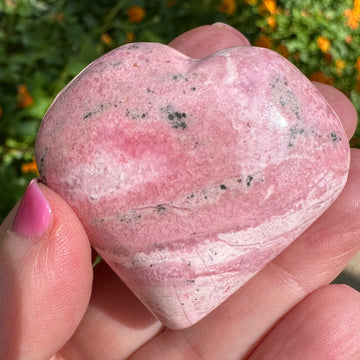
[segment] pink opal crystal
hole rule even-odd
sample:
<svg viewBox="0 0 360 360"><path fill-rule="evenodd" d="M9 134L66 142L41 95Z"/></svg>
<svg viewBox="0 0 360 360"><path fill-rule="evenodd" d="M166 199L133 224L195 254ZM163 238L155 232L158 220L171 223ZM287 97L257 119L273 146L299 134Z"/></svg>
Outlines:
<svg viewBox="0 0 360 360"><path fill-rule="evenodd" d="M171 328L185 328L197 322L225 300L285 248L325 211L340 193L346 181L349 163L349 147L345 133L335 113L313 85L292 65L279 55L269 50L253 47L236 47L221 51L202 59L192 59L167 46L153 43L137 43L123 46L103 56L91 64L59 94L45 116L37 138L36 155L41 174L51 188L57 191L75 210L85 227L94 247L127 285L164 324Z"/></svg>

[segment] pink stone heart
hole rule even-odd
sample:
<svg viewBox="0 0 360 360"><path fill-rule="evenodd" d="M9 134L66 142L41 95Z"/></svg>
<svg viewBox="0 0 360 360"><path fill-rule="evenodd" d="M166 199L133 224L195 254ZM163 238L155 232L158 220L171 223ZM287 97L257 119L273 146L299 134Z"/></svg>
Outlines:
<svg viewBox="0 0 360 360"><path fill-rule="evenodd" d="M36 146L36 156L40 171L49 186L60 194L74 209L85 227L94 247L125 283L166 326L179 329L192 325L213 310L283 250L327 209L345 186L349 163L349 147L345 133L335 113L311 82L283 57L269 50L247 46L227 49L202 59L192 59L167 46L153 43L136 43L123 46L103 56L91 64L59 94L45 116L40 129Z"/></svg>

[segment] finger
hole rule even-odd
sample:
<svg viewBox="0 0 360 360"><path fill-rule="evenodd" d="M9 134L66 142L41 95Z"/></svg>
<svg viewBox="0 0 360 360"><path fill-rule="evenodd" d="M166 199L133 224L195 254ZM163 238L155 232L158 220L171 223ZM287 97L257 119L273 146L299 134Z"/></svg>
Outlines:
<svg viewBox="0 0 360 360"><path fill-rule="evenodd" d="M201 58L209 55L219 50L220 50L235 46L248 46L250 44L246 37L231 26L221 23L216 23L212 25L207 25L195 28L179 36L170 42L168 45L187 55L194 58Z"/></svg>
<svg viewBox="0 0 360 360"><path fill-rule="evenodd" d="M18 209L14 209L0 228L0 355L0 359L49 359L68 339L76 329L85 311L90 297L92 276L90 256L90 247L86 234L74 213L60 197L45 186L32 181L26 191Z"/></svg>
<svg viewBox="0 0 360 360"><path fill-rule="evenodd" d="M315 85L325 98L337 114L342 123L346 134L349 139L352 137L356 129L357 123L357 112L355 108L349 99L341 92L335 88L331 86L317 82L313 82L314 86Z"/></svg>
<svg viewBox="0 0 360 360"><path fill-rule="evenodd" d="M268 360L272 359L283 360L291 359L293 360L308 359L327 360L331 359L342 360L358 359L360 352L360 321L353 321L360 318L360 293L346 286L341 285L337 286L333 285L323 287L311 294L287 314L275 327L249 358L249 360Z"/></svg>
<svg viewBox="0 0 360 360"><path fill-rule="evenodd" d="M71 339L59 353L61 359L90 359L94 360L113 359L119 360L128 358L137 348L145 343L162 329L162 325L140 302L129 290L112 270L102 261L94 270L94 282L93 291L88 309L81 323Z"/></svg>
<svg viewBox="0 0 360 360"><path fill-rule="evenodd" d="M226 301L200 322L187 329L179 331L166 330L144 346L133 356L131 360L143 359L146 354L154 354L147 359L165 359L164 354L172 359L193 358L205 358L209 360L221 358L231 358L244 359L281 318L287 312L310 293L333 280L360 249L360 218L358 214L360 210L360 150L352 149L352 162L347 186L331 208L325 213L304 233L271 263L256 275Z"/></svg>

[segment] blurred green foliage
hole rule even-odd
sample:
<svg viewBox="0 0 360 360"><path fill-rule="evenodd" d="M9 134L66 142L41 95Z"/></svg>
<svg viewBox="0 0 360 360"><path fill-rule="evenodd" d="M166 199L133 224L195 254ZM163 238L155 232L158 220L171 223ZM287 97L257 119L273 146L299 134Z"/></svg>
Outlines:
<svg viewBox="0 0 360 360"><path fill-rule="evenodd" d="M36 175L36 166L33 162L35 137L40 121L54 97L74 76L90 62L104 53L127 42L136 41L150 41L166 43L181 33L194 27L219 21L226 22L243 32L253 44L271 48L289 59L312 79L329 83L339 88L350 97L358 110L360 110L360 60L359 56L360 40L359 22L360 18L360 1L345 0L338 2L327 0L316 1L310 0L204 0L200 1L182 0L105 0L99 1L77 0L0 0L0 222L20 197L30 179ZM359 129L351 144L359 147Z"/></svg>

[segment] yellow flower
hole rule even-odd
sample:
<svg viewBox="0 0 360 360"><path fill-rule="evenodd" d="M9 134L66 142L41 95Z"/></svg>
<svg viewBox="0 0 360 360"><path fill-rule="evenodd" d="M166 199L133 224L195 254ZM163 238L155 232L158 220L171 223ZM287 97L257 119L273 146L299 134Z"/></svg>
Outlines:
<svg viewBox="0 0 360 360"><path fill-rule="evenodd" d="M340 59L338 59L335 61L336 71L338 75L341 75L346 65L345 61Z"/></svg>
<svg viewBox="0 0 360 360"><path fill-rule="evenodd" d="M263 0L263 3L268 11L272 14L275 14L277 6L276 0Z"/></svg>
<svg viewBox="0 0 360 360"><path fill-rule="evenodd" d="M34 100L30 94L28 90L26 85L23 84L18 87L18 106L22 108L30 107L33 104Z"/></svg>
<svg viewBox="0 0 360 360"><path fill-rule="evenodd" d="M101 40L104 44L109 45L112 43L112 39L108 33L102 33L101 36Z"/></svg>
<svg viewBox="0 0 360 360"><path fill-rule="evenodd" d="M317 39L317 45L318 47L323 53L327 53L329 50L331 46L331 44L330 40L323 36L319 36Z"/></svg>
<svg viewBox="0 0 360 360"><path fill-rule="evenodd" d="M252 6L257 5L258 1L259 0L245 0L247 4L252 5Z"/></svg>
<svg viewBox="0 0 360 360"><path fill-rule="evenodd" d="M126 12L127 15L130 21L130 22L137 23L143 21L146 15L145 9L143 7L139 6L133 6L129 8L128 8Z"/></svg>
<svg viewBox="0 0 360 360"><path fill-rule="evenodd" d="M355 16L360 17L360 0L354 0L353 11L353 12Z"/></svg>
<svg viewBox="0 0 360 360"><path fill-rule="evenodd" d="M33 173L39 176L37 165L34 157L32 161L33 162L27 163L22 164L21 169L22 172L25 173Z"/></svg>
<svg viewBox="0 0 360 360"><path fill-rule="evenodd" d="M218 11L220 12L228 14L226 15L231 15L235 13L237 8L237 5L235 0L222 0L220 6L219 4Z"/></svg>
<svg viewBox="0 0 360 360"><path fill-rule="evenodd" d="M133 42L135 38L135 34L132 32L128 32L127 31L126 36L125 42L128 43Z"/></svg>

